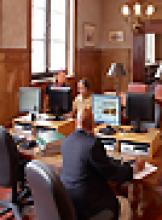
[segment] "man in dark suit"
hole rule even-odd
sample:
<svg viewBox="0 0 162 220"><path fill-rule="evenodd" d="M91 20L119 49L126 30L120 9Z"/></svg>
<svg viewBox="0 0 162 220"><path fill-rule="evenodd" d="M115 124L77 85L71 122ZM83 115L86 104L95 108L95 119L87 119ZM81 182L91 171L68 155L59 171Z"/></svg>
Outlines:
<svg viewBox="0 0 162 220"><path fill-rule="evenodd" d="M116 196L108 184L108 180L115 180L121 183L125 181L130 181L133 177L133 168L128 165L127 163L121 164L120 161L116 161L111 158L106 156L106 152L103 145L100 140L94 137L90 131L92 127L91 126L91 112L87 110L79 119L80 120L78 124L80 128L66 138L62 144L61 150L63 157L63 167L61 175L61 179L65 187L69 193L74 203L77 213L79 220L84 220L88 219L103 210L110 210L113 214L113 219L118 219L119 211L119 205Z"/></svg>

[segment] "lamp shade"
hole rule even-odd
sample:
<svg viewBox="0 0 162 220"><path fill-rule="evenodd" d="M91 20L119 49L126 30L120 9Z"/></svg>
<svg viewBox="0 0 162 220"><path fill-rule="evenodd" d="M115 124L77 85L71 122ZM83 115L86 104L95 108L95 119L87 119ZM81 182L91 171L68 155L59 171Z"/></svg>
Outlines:
<svg viewBox="0 0 162 220"><path fill-rule="evenodd" d="M108 75L111 76L117 76L126 75L126 72L122 63L112 63L110 68L108 72Z"/></svg>

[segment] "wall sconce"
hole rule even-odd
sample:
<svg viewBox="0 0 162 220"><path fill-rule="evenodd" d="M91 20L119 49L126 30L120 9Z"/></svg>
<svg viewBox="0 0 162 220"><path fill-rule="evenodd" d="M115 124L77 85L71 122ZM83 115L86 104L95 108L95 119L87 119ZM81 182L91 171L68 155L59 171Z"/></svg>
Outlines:
<svg viewBox="0 0 162 220"><path fill-rule="evenodd" d="M146 3L146 1L136 1L132 0L122 5L121 9L121 13L127 22L128 22L132 23L132 27L133 31L138 32L142 29L144 22L146 19L150 19L151 17L155 12L155 7L154 5L150 3Z"/></svg>

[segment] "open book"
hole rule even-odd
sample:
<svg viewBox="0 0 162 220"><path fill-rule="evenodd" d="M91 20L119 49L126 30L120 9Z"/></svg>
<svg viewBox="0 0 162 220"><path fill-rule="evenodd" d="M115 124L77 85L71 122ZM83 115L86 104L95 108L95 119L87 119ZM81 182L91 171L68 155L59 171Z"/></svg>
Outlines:
<svg viewBox="0 0 162 220"><path fill-rule="evenodd" d="M145 162L145 168L141 171L133 175L133 179L142 179L148 175L156 171L157 169L157 167L147 162Z"/></svg>

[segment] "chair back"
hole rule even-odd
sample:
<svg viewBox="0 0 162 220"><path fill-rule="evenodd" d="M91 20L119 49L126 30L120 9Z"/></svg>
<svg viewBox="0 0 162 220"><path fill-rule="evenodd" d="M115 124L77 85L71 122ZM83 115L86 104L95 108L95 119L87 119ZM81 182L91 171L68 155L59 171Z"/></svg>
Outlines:
<svg viewBox="0 0 162 220"><path fill-rule="evenodd" d="M13 140L11 136L6 130L3 126L0 126L0 185L3 186L9 187L13 186L16 182L17 181L18 159L17 149L16 145Z"/></svg>
<svg viewBox="0 0 162 220"><path fill-rule="evenodd" d="M148 85L141 83L130 83L128 86L128 92L132 92L139 93L137 92L142 93L148 92Z"/></svg>
<svg viewBox="0 0 162 220"><path fill-rule="evenodd" d="M73 205L60 179L55 172L54 169L52 169L47 165L39 161L33 160L27 164L26 169L25 167L28 183L29 181L29 187L31 188L32 194L34 201L34 205L36 213L37 220L74 220L75 218L75 214Z"/></svg>

